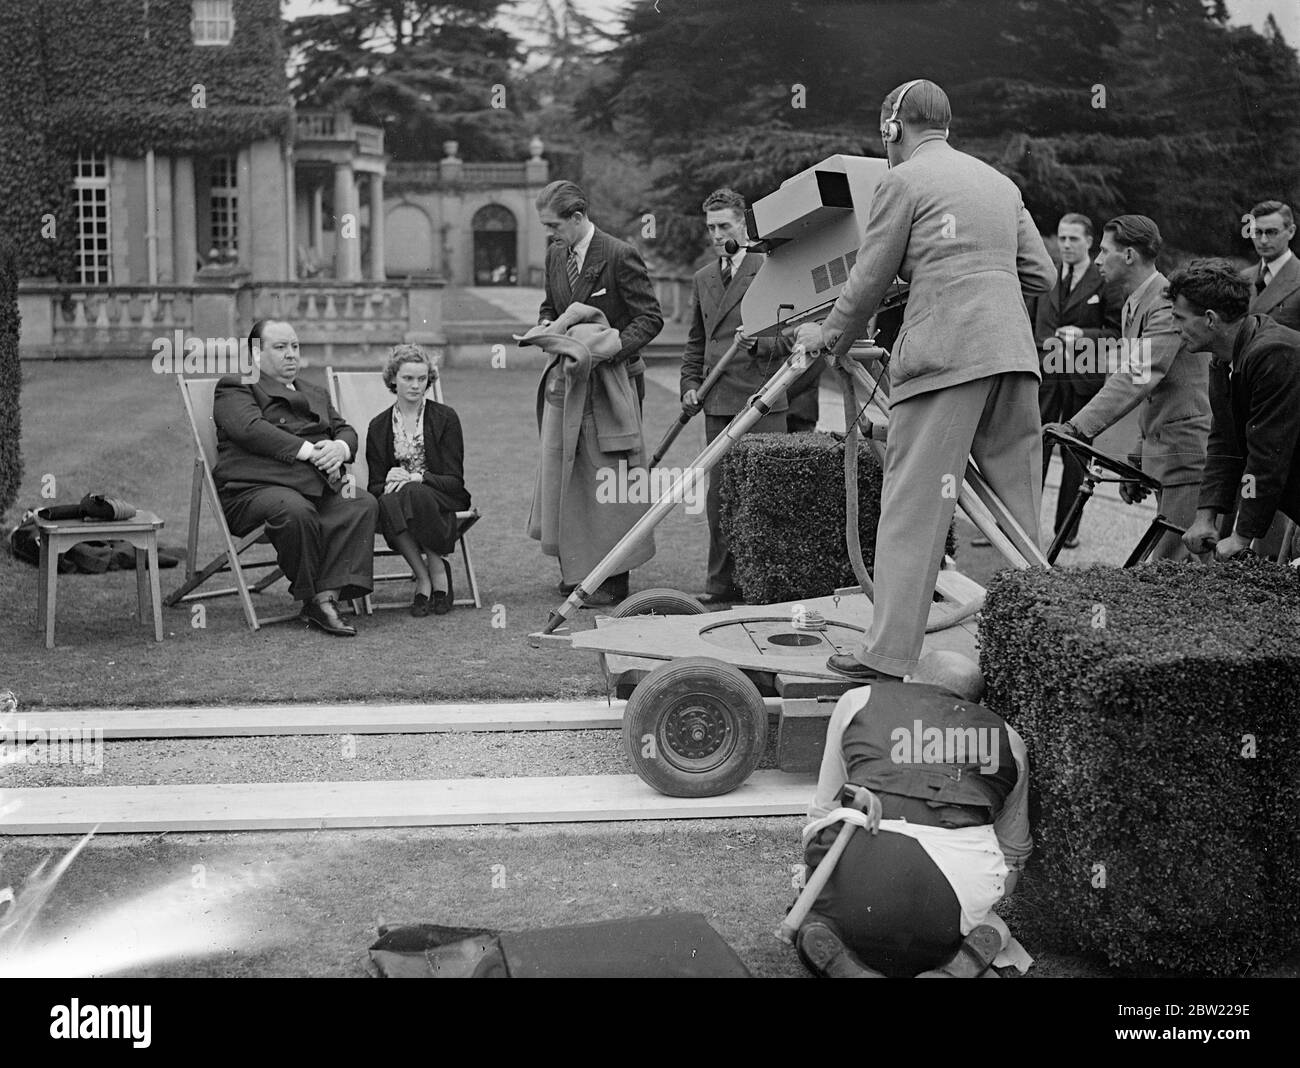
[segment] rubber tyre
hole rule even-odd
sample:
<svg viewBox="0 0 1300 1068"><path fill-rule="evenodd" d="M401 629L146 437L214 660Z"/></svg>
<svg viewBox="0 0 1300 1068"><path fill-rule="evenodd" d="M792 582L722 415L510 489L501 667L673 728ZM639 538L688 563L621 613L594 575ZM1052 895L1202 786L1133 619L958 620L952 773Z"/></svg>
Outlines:
<svg viewBox="0 0 1300 1068"><path fill-rule="evenodd" d="M632 595L623 601L610 615L614 618L649 615L692 615L707 614L707 609L696 598L677 590L669 588L653 588Z"/></svg>
<svg viewBox="0 0 1300 1068"><path fill-rule="evenodd" d="M756 768L765 750L768 712L760 691L738 668L709 657L688 657L656 667L635 689L626 707L623 722L623 745L635 773L658 792L673 797L707 797L725 794L739 787Z"/></svg>

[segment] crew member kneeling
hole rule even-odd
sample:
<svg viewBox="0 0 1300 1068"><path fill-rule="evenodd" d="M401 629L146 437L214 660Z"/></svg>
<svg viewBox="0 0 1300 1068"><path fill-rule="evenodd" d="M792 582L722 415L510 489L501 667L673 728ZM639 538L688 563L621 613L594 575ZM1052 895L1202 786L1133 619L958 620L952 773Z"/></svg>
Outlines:
<svg viewBox="0 0 1300 1068"><path fill-rule="evenodd" d="M834 814L846 784L867 788L864 827L854 833L796 938L800 957L815 973L832 977L978 976L993 962L1027 968L1030 959L991 909L1012 891L1032 847L1027 814L1028 768L1024 743L1002 719L977 703L985 687L977 665L952 651L927 653L907 682L879 682L844 693L830 718L816 795L804 833L806 863L811 874L837 837L842 820Z"/></svg>

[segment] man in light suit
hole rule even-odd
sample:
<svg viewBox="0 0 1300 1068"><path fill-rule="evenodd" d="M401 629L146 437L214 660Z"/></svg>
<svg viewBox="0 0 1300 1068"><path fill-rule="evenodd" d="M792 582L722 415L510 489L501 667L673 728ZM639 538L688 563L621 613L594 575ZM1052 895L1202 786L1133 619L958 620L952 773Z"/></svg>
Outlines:
<svg viewBox="0 0 1300 1068"><path fill-rule="evenodd" d="M1071 418L1099 391L1107 375L1090 357L1098 351L1098 340L1119 338L1122 297L1113 284L1106 286L1092 258L1093 224L1085 214L1068 213L1058 222L1057 239L1062 261L1060 279L1050 293L1037 298L1034 319L1035 339L1041 350L1043 375L1039 394L1040 414L1044 424ZM1083 477L1082 465L1066 450L1062 449L1063 473L1055 512L1054 535L1058 533L1075 499ZM1080 514L1065 540L1064 548L1077 548ZM1044 479L1051 446L1045 446Z"/></svg>
<svg viewBox="0 0 1300 1068"><path fill-rule="evenodd" d="M910 298L890 363L890 420L874 566L874 608L870 634L855 655L832 655L827 665L851 677L903 677L916 667L959 486L969 457L975 459L987 481L1031 539L1038 540L1042 453L1038 403L1039 363L1024 296L1048 292L1056 280L1056 270L1014 183L991 167L946 144L951 112L946 94L933 82L917 80L895 88L883 102L881 131L891 168L875 191L862 246L846 286L824 323L801 325L796 338L810 352L825 348L841 354L860 336L895 275L910 283Z"/></svg>
<svg viewBox="0 0 1300 1068"><path fill-rule="evenodd" d="M788 353L789 344L782 339L752 339L745 341L701 403L697 393L705 378L731 346L737 329L742 326L740 302L765 258L761 254L746 251L745 199L737 192L723 188L712 193L703 203L706 225L717 258L694 274L692 320L683 356L680 384L683 407L692 414L704 407L706 444L714 440L780 366ZM706 504L709 533L708 569L705 593L698 598L705 604L729 603L742 599L733 582L733 559L720 528L720 478L716 471L709 474ZM787 401L784 395L772 404L772 411L757 422L750 433L785 433ZM741 248L728 256L725 245L731 239Z"/></svg>
<svg viewBox="0 0 1300 1068"><path fill-rule="evenodd" d="M616 360L624 362L639 399L644 400L644 363L639 351L659 334L663 326L662 312L644 262L634 247L597 229L587 216L588 204L585 192L573 182L558 180L545 187L536 199L540 220L550 237L545 266L545 296L539 310L539 323L547 324L556 319L571 303L585 303L602 311L610 325L619 332L622 346Z"/></svg>
<svg viewBox="0 0 1300 1068"><path fill-rule="evenodd" d="M1156 504L1166 519L1185 530L1194 522L1210 424L1207 363L1186 350L1165 291L1169 281L1154 266L1163 241L1156 223L1144 215L1121 215L1105 225L1097 263L1104 280L1116 283L1126 295L1122 316L1122 345L1118 362L1093 400L1069 420L1055 428L1088 442L1140 404L1139 440L1130 451L1129 461L1162 483ZM1151 559L1186 559L1188 553L1179 535L1168 531L1152 551ZM1121 483L1120 496L1131 504L1146 496L1145 489Z"/></svg>
<svg viewBox="0 0 1300 1068"><path fill-rule="evenodd" d="M572 181L558 180L547 185L536 198L540 221L550 238L545 265L545 295L539 310L539 325L549 325L572 304L582 303L598 309L620 336L621 348L613 362L623 362L639 403L643 403L645 363L639 351L659 334L663 326L662 312L644 262L634 247L597 229L587 216L588 204L585 192ZM600 587L600 601L613 604L627 597L629 588L628 571L610 576ZM570 594L575 587L562 579L558 587L561 594Z"/></svg>
<svg viewBox="0 0 1300 1068"><path fill-rule="evenodd" d="M1247 230L1260 261L1243 273L1252 284L1252 297L1249 314L1265 314L1282 325L1300 331L1300 264L1288 245L1296 233L1292 209L1281 201L1269 200L1257 204L1249 214Z"/></svg>

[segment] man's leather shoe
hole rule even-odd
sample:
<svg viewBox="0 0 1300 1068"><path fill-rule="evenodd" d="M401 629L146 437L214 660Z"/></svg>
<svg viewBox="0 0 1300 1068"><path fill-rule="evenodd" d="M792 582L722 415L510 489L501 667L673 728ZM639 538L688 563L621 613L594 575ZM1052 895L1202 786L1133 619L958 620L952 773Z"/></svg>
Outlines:
<svg viewBox="0 0 1300 1068"><path fill-rule="evenodd" d="M854 657L847 654L835 654L828 658L827 666L838 673L851 678L872 679L880 677L880 673L867 665L863 664Z"/></svg>
<svg viewBox="0 0 1300 1068"><path fill-rule="evenodd" d="M356 636L356 629L343 621L338 611L337 602L331 599L323 601L309 601L304 603L300 616L310 624L334 636Z"/></svg>
<svg viewBox="0 0 1300 1068"><path fill-rule="evenodd" d="M797 946L801 956L818 976L830 978L883 978L883 974L864 965L827 924L817 920L808 920L800 929L797 936Z"/></svg>
<svg viewBox="0 0 1300 1068"><path fill-rule="evenodd" d="M743 602L743 596L737 588L733 587L727 591L721 593L707 592L697 595L697 600L704 605L734 604Z"/></svg>
<svg viewBox="0 0 1300 1068"><path fill-rule="evenodd" d="M920 973L917 978L973 978L982 976L989 968L1002 947L1001 933L991 925L983 924L976 927L966 936L956 954L947 962L938 968Z"/></svg>
<svg viewBox="0 0 1300 1068"><path fill-rule="evenodd" d="M562 581L557 584L557 589L560 594L567 597L570 594L577 588L577 584L567 583Z"/></svg>

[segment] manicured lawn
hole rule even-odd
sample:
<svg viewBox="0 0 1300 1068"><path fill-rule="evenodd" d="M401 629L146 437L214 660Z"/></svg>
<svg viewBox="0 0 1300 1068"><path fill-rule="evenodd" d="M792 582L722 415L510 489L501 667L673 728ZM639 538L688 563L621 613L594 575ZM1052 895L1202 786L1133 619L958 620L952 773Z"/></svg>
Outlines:
<svg viewBox="0 0 1300 1068"><path fill-rule="evenodd" d="M758 977L793 977L805 974L793 951L772 935L793 898L792 869L800 862L798 818L587 825L186 835L182 837L110 836L96 840L75 862L42 914L30 943L53 948L55 965L123 969L126 974L160 976L357 976L363 974L366 947L375 941L377 924L421 922L518 930L642 915L654 909L701 912ZM1096 962L1056 954L1041 956L1029 976L1106 975ZM48 851L27 840L5 849L0 884L35 865ZM72 841L63 838L54 851L57 857Z"/></svg>
<svg viewBox="0 0 1300 1068"><path fill-rule="evenodd" d="M37 571L0 553L0 626L5 634L0 685L14 688L23 707L378 699L424 700L588 696L604 692L595 659L553 646L531 649L526 638L563 599L555 590L559 565L525 534L537 456L535 409L537 371L480 369L446 371L445 395L461 416L466 438L468 487L484 516L469 536L485 606L416 621L400 610L362 619L358 639L333 639L293 622L250 632L234 597L207 602L203 628L192 608L163 609L165 641L158 645L134 619L135 577L132 572L59 576L56 650L47 651L35 628ZM53 483L59 503L73 503L88 491L104 492L155 512L167 523L159 539L163 545L185 545L194 449L174 379L152 374L146 362L25 363L22 404L24 474L18 507L46 505L41 486ZM658 554L632 576L632 590L664 585L697 592L703 585L707 532L704 515L688 516L680 507L656 532ZM670 392L651 383L646 400L647 437L657 439L679 409ZM685 465L698 451L701 431L693 427L680 437L664 464ZM282 582L264 597L271 612L295 608ZM201 555L205 561L216 553L216 529L204 521ZM396 582L383 587L380 597L409 601L410 586ZM163 595L181 583L181 569L162 572ZM311 368L306 377L323 385L323 368ZM588 612L577 626L591 626Z"/></svg>

